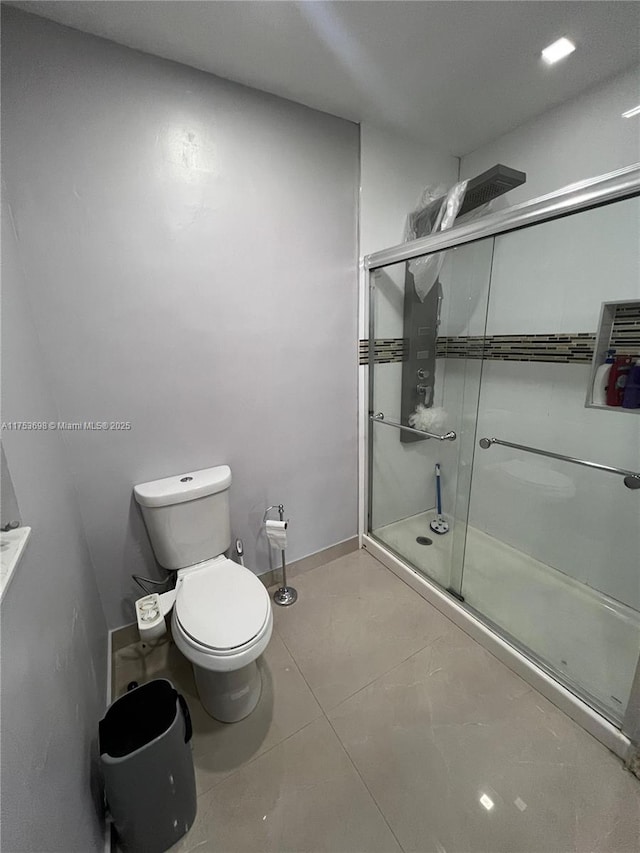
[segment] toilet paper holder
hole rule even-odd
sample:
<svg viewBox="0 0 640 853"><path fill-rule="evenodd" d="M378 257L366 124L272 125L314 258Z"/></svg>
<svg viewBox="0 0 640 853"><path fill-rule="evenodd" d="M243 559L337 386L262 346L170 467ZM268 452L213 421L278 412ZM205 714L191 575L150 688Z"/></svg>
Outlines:
<svg viewBox="0 0 640 853"><path fill-rule="evenodd" d="M282 585L274 592L273 597L275 603L281 606L288 606L294 604L298 596L296 589L287 585L285 550L281 549L282 569ZM263 525L266 525L269 513L273 510L277 510L279 515L280 522L284 523L286 529L288 522L284 522L284 505L270 505L265 511L263 518Z"/></svg>

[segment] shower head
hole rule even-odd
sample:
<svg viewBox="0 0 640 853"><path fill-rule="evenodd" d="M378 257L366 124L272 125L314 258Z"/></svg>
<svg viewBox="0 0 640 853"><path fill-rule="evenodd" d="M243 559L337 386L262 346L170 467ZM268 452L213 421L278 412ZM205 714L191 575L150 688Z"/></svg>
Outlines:
<svg viewBox="0 0 640 853"><path fill-rule="evenodd" d="M465 214L526 182L526 173L498 164L468 181L464 198L456 219ZM411 214L414 220L413 227L416 237L426 236L432 232L446 196L444 194L417 213Z"/></svg>
<svg viewBox="0 0 640 853"><path fill-rule="evenodd" d="M463 203L458 214L459 217L526 182L526 173L498 164L472 179L468 183Z"/></svg>

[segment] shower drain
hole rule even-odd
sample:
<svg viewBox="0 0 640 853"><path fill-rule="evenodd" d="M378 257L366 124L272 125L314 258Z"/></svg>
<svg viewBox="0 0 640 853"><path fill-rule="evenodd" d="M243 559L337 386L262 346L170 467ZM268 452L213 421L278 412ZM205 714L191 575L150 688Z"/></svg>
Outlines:
<svg viewBox="0 0 640 853"><path fill-rule="evenodd" d="M416 538L416 542L421 545L427 546L432 544L433 540L427 537L423 536L419 536Z"/></svg>

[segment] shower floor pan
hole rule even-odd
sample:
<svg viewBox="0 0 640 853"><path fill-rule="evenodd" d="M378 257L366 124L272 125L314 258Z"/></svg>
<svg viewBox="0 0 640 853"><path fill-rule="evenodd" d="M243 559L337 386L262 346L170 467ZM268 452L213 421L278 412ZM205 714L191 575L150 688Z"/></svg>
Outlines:
<svg viewBox="0 0 640 853"><path fill-rule="evenodd" d="M640 642L640 613L474 528L468 527L462 592L467 604L516 640L558 673L599 702L614 719L621 719L627 704ZM457 523L447 535L439 536L428 529L434 513L429 511L374 530L373 535L426 576L446 588L450 584L449 568L455 536L461 545L465 526ZM431 545L419 544L418 537L431 539Z"/></svg>

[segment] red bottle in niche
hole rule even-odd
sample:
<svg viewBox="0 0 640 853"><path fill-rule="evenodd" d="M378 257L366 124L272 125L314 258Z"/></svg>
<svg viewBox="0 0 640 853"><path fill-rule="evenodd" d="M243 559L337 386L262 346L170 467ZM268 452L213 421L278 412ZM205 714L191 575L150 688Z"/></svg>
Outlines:
<svg viewBox="0 0 640 853"><path fill-rule="evenodd" d="M606 392L606 402L608 406L622 406L626 382L632 366L633 359L629 356L617 356L610 370Z"/></svg>

